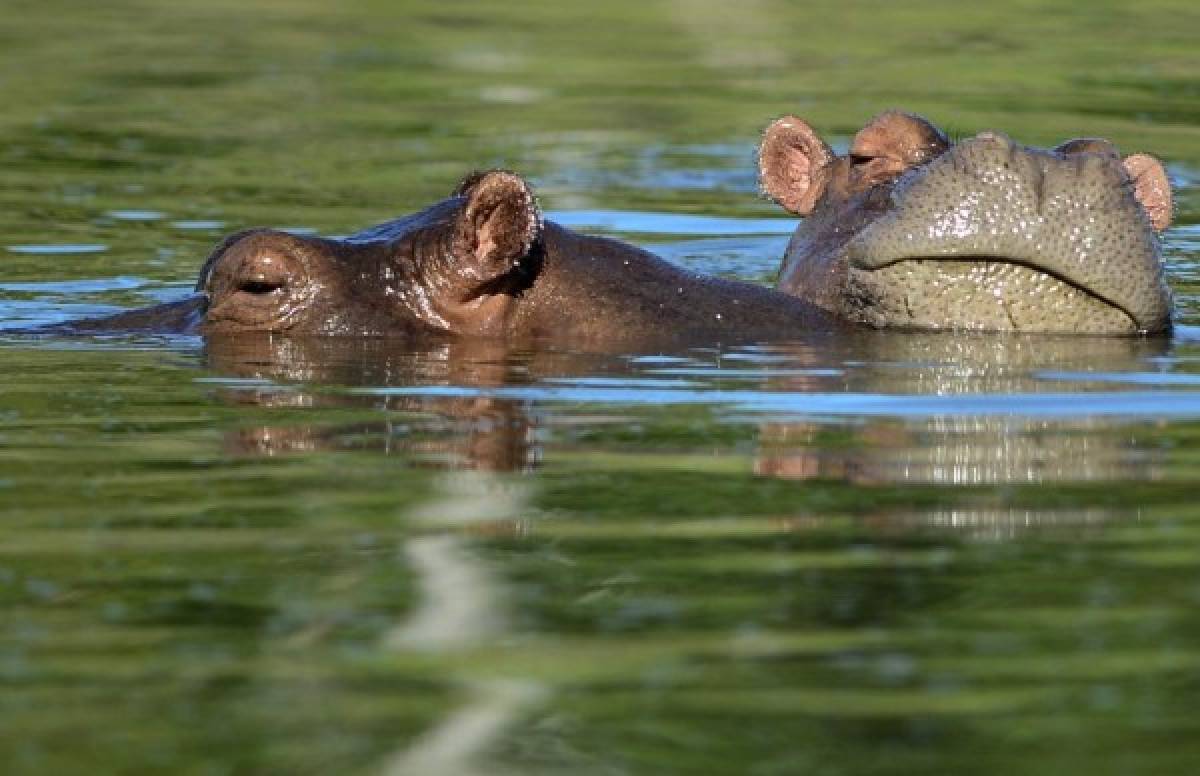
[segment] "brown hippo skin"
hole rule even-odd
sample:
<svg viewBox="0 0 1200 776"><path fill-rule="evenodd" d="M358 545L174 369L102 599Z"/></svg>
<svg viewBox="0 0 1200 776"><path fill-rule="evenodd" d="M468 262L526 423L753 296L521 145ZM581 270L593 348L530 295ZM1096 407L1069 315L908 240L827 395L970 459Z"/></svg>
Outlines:
<svg viewBox="0 0 1200 776"><path fill-rule="evenodd" d="M212 337L259 331L306 335L373 336L445 335L593 344L627 344L674 339L717 341L781 338L806 330L830 328L837 321L814 305L761 286L690 274L643 250L614 240L580 235L542 219L530 186L516 173L496 170L469 176L451 197L420 212L364 230L345 239L303 237L261 228L231 235L214 250L199 273L195 296L187 300L66 325L71 332L146 331L197 333Z"/></svg>
<svg viewBox="0 0 1200 776"><path fill-rule="evenodd" d="M1068 141L1048 151L1020 146L999 132L987 131L956 143L922 117L892 110L876 116L854 137L847 154L837 156L806 121L791 115L778 119L765 130L759 153L759 175L764 192L790 212L804 216L786 251L777 288L813 303L844 320L882 327L1078 333L1110 335L1158 334L1170 331L1171 295L1165 280L1158 234L1171 223L1171 188L1161 162L1143 153L1122 158L1109 141L1089 138Z"/></svg>

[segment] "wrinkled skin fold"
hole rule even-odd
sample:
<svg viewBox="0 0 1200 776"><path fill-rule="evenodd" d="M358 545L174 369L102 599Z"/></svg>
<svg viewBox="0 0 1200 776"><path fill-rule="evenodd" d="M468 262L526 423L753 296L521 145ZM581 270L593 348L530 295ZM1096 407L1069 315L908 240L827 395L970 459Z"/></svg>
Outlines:
<svg viewBox="0 0 1200 776"><path fill-rule="evenodd" d="M1104 335L1164 334L1170 330L1172 298L1164 276L1159 233L1170 224L1172 203L1168 179L1160 162L1141 153L1123 159L1111 143L1098 139L1075 139L1049 150L1023 147L999 132L987 131L955 144L928 121L910 114L890 110L876 117L855 136L848 153L839 157L804 120L788 115L766 129L758 156L762 189L789 211L805 217L788 245L777 287L846 320L878 327L1077 333Z"/></svg>

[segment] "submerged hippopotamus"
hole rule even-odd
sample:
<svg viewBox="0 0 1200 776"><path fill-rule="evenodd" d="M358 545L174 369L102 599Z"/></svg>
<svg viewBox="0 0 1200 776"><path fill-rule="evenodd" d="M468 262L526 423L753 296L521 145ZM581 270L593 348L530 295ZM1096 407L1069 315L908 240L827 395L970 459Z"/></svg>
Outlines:
<svg viewBox="0 0 1200 776"><path fill-rule="evenodd" d="M1020 146L999 132L987 131L955 144L922 117L890 110L872 119L854 138L846 155L836 155L807 123L793 115L778 119L766 129L758 155L762 190L790 212L806 217L788 245L777 288L813 303L842 319L882 327L1078 332L1092 334L1164 333L1170 329L1171 297L1165 280L1158 234L1171 223L1171 189L1161 162L1143 153L1121 158L1113 144L1101 139L1072 139L1048 151Z"/></svg>
<svg viewBox="0 0 1200 776"><path fill-rule="evenodd" d="M201 269L194 296L181 301L66 325L69 332L150 331L227 335L253 331L350 336L456 335L512 339L536 339L583 344L627 344L684 339L712 341L784 338L806 330L828 328L837 322L812 304L758 285L690 274L649 253L616 240L579 235L542 218L529 184L514 172L495 170L468 176L451 197L420 212L364 230L344 239L304 237L263 228L231 235L214 250Z"/></svg>

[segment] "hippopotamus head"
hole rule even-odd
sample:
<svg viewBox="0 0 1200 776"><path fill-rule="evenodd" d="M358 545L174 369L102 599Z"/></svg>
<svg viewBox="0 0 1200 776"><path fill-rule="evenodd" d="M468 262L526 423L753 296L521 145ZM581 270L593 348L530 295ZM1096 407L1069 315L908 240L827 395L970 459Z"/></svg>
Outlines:
<svg viewBox="0 0 1200 776"><path fill-rule="evenodd" d="M252 229L229 236L213 251L201 269L196 287L206 303L200 330L209 335L246 331L271 331L297 334L388 335L437 331L485 335L501 323L512 296L496 292L521 286L537 259L532 249L541 229L541 217L531 190L521 176L505 171L492 171L467 177L450 198L413 215L400 218L341 239L300 236L269 229Z"/></svg>
<svg viewBox="0 0 1200 776"><path fill-rule="evenodd" d="M778 280L779 289L806 299L843 318L880 327L1075 332L1101 334L1161 333L1170 329L1171 297L1165 280L1158 234L1170 224L1172 206L1169 182L1162 164L1142 153L1122 158L1111 142L1091 138L1070 140L1048 151L1022 146L997 131L986 131L955 144L924 118L891 110L876 117L856 134L846 155L838 155L801 119L790 115L774 121L764 133L759 155L760 180L765 193L789 211L806 217L790 242Z"/></svg>

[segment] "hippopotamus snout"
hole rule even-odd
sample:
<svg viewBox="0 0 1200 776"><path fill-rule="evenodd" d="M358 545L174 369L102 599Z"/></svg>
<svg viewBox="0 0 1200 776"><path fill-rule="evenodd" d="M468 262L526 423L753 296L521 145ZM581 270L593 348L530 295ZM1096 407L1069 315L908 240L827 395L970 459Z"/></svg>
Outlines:
<svg viewBox="0 0 1200 776"><path fill-rule="evenodd" d="M990 263L1009 264L1042 273L1126 315L1131 329L1152 333L1170 326L1171 297L1164 276L1158 239L1134 194L1131 176L1113 146L1100 141L1049 151L1022 147L1000 132L986 131L958 144L927 165L914 168L897 180L891 191L892 210L858 234L847 246L847 257L853 270L877 271L908 261L983 259ZM1014 270L1007 286L996 289L1021 309L1022 299L1045 291L1046 284L1036 282L1036 277ZM1110 312L1094 305L1097 314L1109 318L1103 328L1121 328Z"/></svg>

